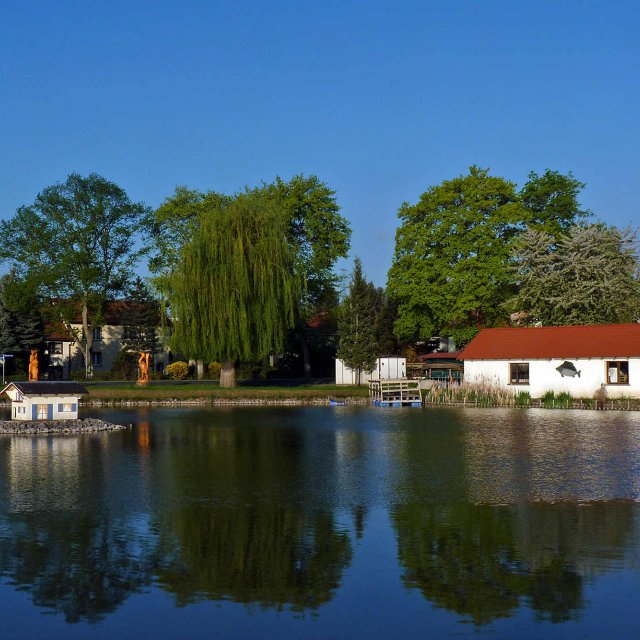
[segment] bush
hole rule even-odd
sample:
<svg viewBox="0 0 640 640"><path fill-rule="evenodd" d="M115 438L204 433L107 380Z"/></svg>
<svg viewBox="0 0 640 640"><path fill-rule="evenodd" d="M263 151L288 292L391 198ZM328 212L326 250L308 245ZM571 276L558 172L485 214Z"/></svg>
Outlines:
<svg viewBox="0 0 640 640"><path fill-rule="evenodd" d="M209 379L214 380L220 380L221 364L217 362L213 362L208 364L207 371Z"/></svg>
<svg viewBox="0 0 640 640"><path fill-rule="evenodd" d="M189 367L187 363L183 361L177 361L166 366L166 371L168 376L175 380L182 380L186 379L189 373Z"/></svg>
<svg viewBox="0 0 640 640"><path fill-rule="evenodd" d="M531 403L531 397L529 392L521 391L516 394L515 398L515 402L516 406L521 407L529 407Z"/></svg>
<svg viewBox="0 0 640 640"><path fill-rule="evenodd" d="M541 398L542 403L545 408L555 408L555 395L554 391L547 391Z"/></svg>
<svg viewBox="0 0 640 640"><path fill-rule="evenodd" d="M567 392L562 392L555 398L556 402L556 407L571 408L573 400L573 398L571 394Z"/></svg>

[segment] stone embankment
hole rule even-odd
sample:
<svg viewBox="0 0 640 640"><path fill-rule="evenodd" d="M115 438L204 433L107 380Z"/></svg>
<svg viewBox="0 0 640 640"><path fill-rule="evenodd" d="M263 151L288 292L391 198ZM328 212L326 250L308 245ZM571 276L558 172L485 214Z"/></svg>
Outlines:
<svg viewBox="0 0 640 640"><path fill-rule="evenodd" d="M71 434L90 433L106 431L124 430L133 425L127 426L109 423L102 420L91 418L85 419L50 421L0 421L0 434L17 434L28 435L51 434Z"/></svg>
<svg viewBox="0 0 640 640"><path fill-rule="evenodd" d="M81 405L98 407L111 406L179 406L183 405L212 406L328 406L332 401L328 398L305 399L299 398L285 398L281 399L265 398L209 398L205 397L190 399L151 399L147 400L137 399L90 399L81 401ZM368 397L352 397L350 398L340 398L338 402L348 405L367 405L371 403Z"/></svg>

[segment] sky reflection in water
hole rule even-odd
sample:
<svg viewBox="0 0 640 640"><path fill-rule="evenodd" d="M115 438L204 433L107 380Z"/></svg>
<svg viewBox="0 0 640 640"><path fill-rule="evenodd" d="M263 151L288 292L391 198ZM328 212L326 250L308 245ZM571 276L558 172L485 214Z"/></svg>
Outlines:
<svg viewBox="0 0 640 640"><path fill-rule="evenodd" d="M526 637L582 637L587 633L634 637L640 630L634 608L640 582L638 570L640 475L640 415L631 413L534 410L318 408L170 409L101 412L113 420L136 423L135 429L122 433L32 439L19 436L0 437L0 590L7 637L149 637L250 637L437 637L484 634Z"/></svg>

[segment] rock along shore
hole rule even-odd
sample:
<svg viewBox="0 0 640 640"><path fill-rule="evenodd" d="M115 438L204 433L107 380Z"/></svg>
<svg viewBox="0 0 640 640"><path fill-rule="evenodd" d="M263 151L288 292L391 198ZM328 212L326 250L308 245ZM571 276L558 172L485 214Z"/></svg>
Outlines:
<svg viewBox="0 0 640 640"><path fill-rule="evenodd" d="M91 433L96 432L122 430L126 429L132 425L127 426L114 424L93 418L85 418L87 419L47 421L19 421L15 420L7 421L0 421L0 434L17 434L28 435L51 434L68 434Z"/></svg>
<svg viewBox="0 0 640 640"><path fill-rule="evenodd" d="M216 406L220 405L229 406L327 406L331 404L330 398L318 398L314 399L292 398L275 399L263 398L214 398L202 397L204 398L179 399L181 398L153 399L146 400L138 399L90 399L81 401L81 405L98 407L111 406L178 406L183 405ZM369 405L371 400L367 397L350 397L348 398L339 398L338 401L347 405Z"/></svg>

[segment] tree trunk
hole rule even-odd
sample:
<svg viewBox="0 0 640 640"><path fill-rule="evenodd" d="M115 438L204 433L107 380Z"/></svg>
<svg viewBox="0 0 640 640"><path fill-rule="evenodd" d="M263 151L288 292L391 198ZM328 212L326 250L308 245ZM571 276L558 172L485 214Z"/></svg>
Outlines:
<svg viewBox="0 0 640 640"><path fill-rule="evenodd" d="M93 346L93 337L92 328L89 323L88 316L88 307L86 301L82 308L82 323L85 339L83 351L85 362L86 377L90 379L93 375L93 364L92 360Z"/></svg>
<svg viewBox="0 0 640 640"><path fill-rule="evenodd" d="M196 363L196 367L197 379L199 380L203 380L204 378L204 364L202 360L197 360Z"/></svg>
<svg viewBox="0 0 640 640"><path fill-rule="evenodd" d="M303 330L301 328L298 332L298 336L302 349L304 373L304 378L308 379L311 378L311 357L309 345Z"/></svg>
<svg viewBox="0 0 640 640"><path fill-rule="evenodd" d="M220 374L220 388L232 388L236 386L235 371L235 365L234 361L223 361Z"/></svg>

